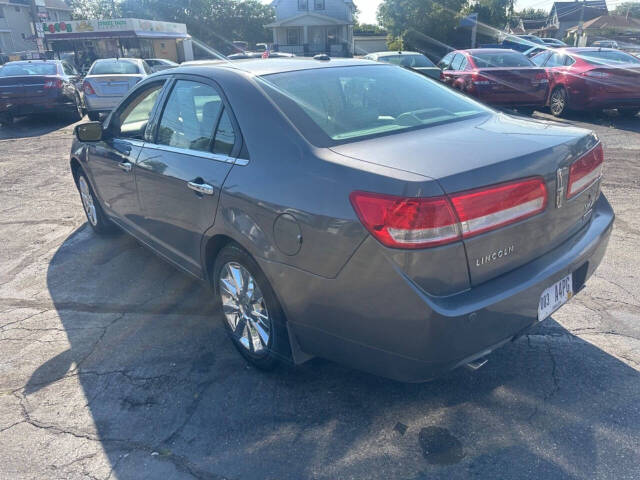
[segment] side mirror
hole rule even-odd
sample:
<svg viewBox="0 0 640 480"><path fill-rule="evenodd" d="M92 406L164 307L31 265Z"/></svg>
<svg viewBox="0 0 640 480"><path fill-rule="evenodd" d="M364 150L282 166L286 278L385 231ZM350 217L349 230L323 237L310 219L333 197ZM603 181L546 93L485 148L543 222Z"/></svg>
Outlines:
<svg viewBox="0 0 640 480"><path fill-rule="evenodd" d="M96 142L102 140L103 133L102 124L99 122L88 122L76 126L74 130L75 135L79 141L86 142Z"/></svg>

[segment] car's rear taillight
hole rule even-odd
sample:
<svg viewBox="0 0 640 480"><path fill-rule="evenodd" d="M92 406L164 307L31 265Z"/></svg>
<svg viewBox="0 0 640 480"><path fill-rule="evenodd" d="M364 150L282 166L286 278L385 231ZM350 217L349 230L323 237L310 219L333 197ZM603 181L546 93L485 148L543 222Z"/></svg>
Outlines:
<svg viewBox="0 0 640 480"><path fill-rule="evenodd" d="M449 201L446 197L417 198L408 198L357 191L351 193L350 200L359 218L367 230L384 245L397 248L422 248L440 245L460 239L459 226Z"/></svg>
<svg viewBox="0 0 640 480"><path fill-rule="evenodd" d="M491 85L497 83L479 73L475 72L472 75L472 76L471 80L474 85Z"/></svg>
<svg viewBox="0 0 640 480"><path fill-rule="evenodd" d="M92 86L89 82L85 80L83 83L83 90L85 94L94 95L95 93L95 91Z"/></svg>
<svg viewBox="0 0 640 480"><path fill-rule="evenodd" d="M567 200L589 187L601 177L603 168L603 149L602 144L598 143L599 144L586 154L577 160L570 166L567 193Z"/></svg>
<svg viewBox="0 0 640 480"><path fill-rule="evenodd" d="M547 191L543 179L536 177L497 185L466 192L457 193L450 196L453 205L461 224L462 236L466 238L516 222L540 213L545 210L547 202Z"/></svg>
<svg viewBox="0 0 640 480"><path fill-rule="evenodd" d="M44 88L47 89L61 89L63 86L63 82L60 78L56 78L54 79L47 79L44 84Z"/></svg>
<svg viewBox="0 0 640 480"><path fill-rule="evenodd" d="M450 243L511 224L545 211L547 200L547 192L543 179L536 177L454 194L449 196L421 198L400 197L357 191L350 195L351 202L360 220L368 231L384 245L397 248L420 248L431 247Z"/></svg>

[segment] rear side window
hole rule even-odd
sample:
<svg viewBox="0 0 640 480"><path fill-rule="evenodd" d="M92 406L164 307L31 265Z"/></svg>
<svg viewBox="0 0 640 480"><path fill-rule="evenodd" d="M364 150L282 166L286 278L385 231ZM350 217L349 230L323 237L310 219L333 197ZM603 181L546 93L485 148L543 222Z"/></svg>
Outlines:
<svg viewBox="0 0 640 480"><path fill-rule="evenodd" d="M7 63L0 70L0 76L4 77L11 76L21 76L44 75L57 75L57 68L55 64L51 63L19 63L15 64Z"/></svg>
<svg viewBox="0 0 640 480"><path fill-rule="evenodd" d="M528 67L532 66L532 62L524 55L516 52L500 52L498 53L474 53L472 56L477 68L489 68L512 67Z"/></svg>
<svg viewBox="0 0 640 480"><path fill-rule="evenodd" d="M217 91L211 86L187 80L178 80L173 88L165 106L159 125L156 143L173 147L207 152L211 152L213 137L223 109L222 99Z"/></svg>
<svg viewBox="0 0 640 480"><path fill-rule="evenodd" d="M214 139L213 152L214 153L226 155L231 155L235 142L235 135L233 125L226 109L223 109L216 131Z"/></svg>
<svg viewBox="0 0 640 480"><path fill-rule="evenodd" d="M531 60L536 66L543 66L551 54L550 52L546 52L535 55Z"/></svg>
<svg viewBox="0 0 640 480"><path fill-rule="evenodd" d="M451 64L451 70L456 71L460 70L460 68L465 57L461 54L456 54Z"/></svg>
<svg viewBox="0 0 640 480"><path fill-rule="evenodd" d="M561 54L557 53L553 53L552 55L545 66L547 67L551 67L564 66L565 64L565 56Z"/></svg>
<svg viewBox="0 0 640 480"><path fill-rule="evenodd" d="M93 65L88 75L104 75L127 74L137 74L141 73L137 63L123 60L104 60L102 61L98 60Z"/></svg>

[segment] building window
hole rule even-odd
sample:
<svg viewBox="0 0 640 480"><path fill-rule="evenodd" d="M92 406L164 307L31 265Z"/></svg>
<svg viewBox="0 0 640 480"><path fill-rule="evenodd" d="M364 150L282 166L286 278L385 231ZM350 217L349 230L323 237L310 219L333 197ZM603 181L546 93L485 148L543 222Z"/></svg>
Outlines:
<svg viewBox="0 0 640 480"><path fill-rule="evenodd" d="M298 9L301 10L308 10L308 0L298 0Z"/></svg>
<svg viewBox="0 0 640 480"><path fill-rule="evenodd" d="M14 6L14 8L16 12L20 12L20 7L16 6Z"/></svg>
<svg viewBox="0 0 640 480"><path fill-rule="evenodd" d="M325 8L325 0L314 0L314 9L317 10L324 10Z"/></svg>
<svg viewBox="0 0 640 480"><path fill-rule="evenodd" d="M287 31L287 44L290 45L299 45L300 43L299 32L299 28L288 28Z"/></svg>
<svg viewBox="0 0 640 480"><path fill-rule="evenodd" d="M5 18L4 13L3 7L1 5L0 7L0 18Z"/></svg>

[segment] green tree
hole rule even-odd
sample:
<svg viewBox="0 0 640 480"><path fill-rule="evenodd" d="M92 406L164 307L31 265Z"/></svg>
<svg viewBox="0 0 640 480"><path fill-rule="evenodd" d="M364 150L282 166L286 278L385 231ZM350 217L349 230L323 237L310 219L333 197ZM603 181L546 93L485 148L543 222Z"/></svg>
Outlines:
<svg viewBox="0 0 640 480"><path fill-rule="evenodd" d="M394 42L394 46L398 45L397 40L402 39L402 48L408 50L419 50L430 54L431 58L438 58L456 42L457 36L456 30L461 16L461 11L467 4L467 0L383 0L378 8L377 17L380 24L386 29L390 36L390 42Z"/></svg>
<svg viewBox="0 0 640 480"><path fill-rule="evenodd" d="M69 4L72 9L72 15L74 19L81 19L118 18L121 12L120 7L120 2L115 0L70 0Z"/></svg>
<svg viewBox="0 0 640 480"><path fill-rule="evenodd" d="M640 2L624 2L617 5L613 12L616 15L627 16L628 13L632 18L640 19Z"/></svg>
<svg viewBox="0 0 640 480"><path fill-rule="evenodd" d="M478 13L478 22L487 26L501 30L507 25L507 20L513 15L513 11L515 0L478 0L472 4L471 4L464 9L464 14L474 13Z"/></svg>
<svg viewBox="0 0 640 480"><path fill-rule="evenodd" d="M525 20L545 20L548 16L548 12L543 9L530 8L526 8L518 12L515 12L513 16Z"/></svg>

